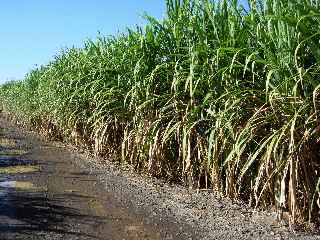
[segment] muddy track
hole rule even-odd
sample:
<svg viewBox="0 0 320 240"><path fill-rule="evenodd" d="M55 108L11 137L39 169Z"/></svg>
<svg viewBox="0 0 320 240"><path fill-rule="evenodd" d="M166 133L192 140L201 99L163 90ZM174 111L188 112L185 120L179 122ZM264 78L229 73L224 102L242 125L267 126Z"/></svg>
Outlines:
<svg viewBox="0 0 320 240"><path fill-rule="evenodd" d="M82 160L68 150L62 144L44 142L31 133L25 133L13 127L2 118L0 122L1 130L0 183L0 239L113 239L185 239L185 237L192 236L192 232L188 233L182 232L177 224L166 222L162 224L157 224L150 221L146 215L136 213L125 204L114 197L112 192L105 188L104 184L98 181L97 174L79 166ZM187 231L189 226L181 226Z"/></svg>
<svg viewBox="0 0 320 240"><path fill-rule="evenodd" d="M84 153L80 153L61 143L44 141L32 133L26 132L14 127L4 119L0 118L1 135L0 176L0 239L180 239L320 239L318 235L314 233L298 232L292 233L284 223L280 224L276 219L276 213L270 212L254 211L243 203L230 201L213 192L192 190L176 185L171 185L162 181L136 174L128 169L122 169L104 160L91 157Z"/></svg>

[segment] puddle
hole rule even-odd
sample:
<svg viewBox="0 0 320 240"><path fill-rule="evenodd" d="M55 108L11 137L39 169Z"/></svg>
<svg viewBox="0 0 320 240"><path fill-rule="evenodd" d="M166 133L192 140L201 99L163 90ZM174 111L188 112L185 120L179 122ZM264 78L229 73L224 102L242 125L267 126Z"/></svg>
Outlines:
<svg viewBox="0 0 320 240"><path fill-rule="evenodd" d="M20 190L41 190L33 184L34 183L23 181L2 181L4 182L0 182L0 188L12 188Z"/></svg>
<svg viewBox="0 0 320 240"><path fill-rule="evenodd" d="M0 151L0 156L6 155L7 156L11 156L22 155L27 153L27 151L18 149L13 149L11 150L4 150Z"/></svg>
<svg viewBox="0 0 320 240"><path fill-rule="evenodd" d="M16 166L0 167L0 174L12 174L27 173L36 172L40 171L40 167L38 166L23 166L19 165L21 166Z"/></svg>
<svg viewBox="0 0 320 240"><path fill-rule="evenodd" d="M14 139L4 138L0 138L0 146L6 148L11 148L16 147L16 141Z"/></svg>

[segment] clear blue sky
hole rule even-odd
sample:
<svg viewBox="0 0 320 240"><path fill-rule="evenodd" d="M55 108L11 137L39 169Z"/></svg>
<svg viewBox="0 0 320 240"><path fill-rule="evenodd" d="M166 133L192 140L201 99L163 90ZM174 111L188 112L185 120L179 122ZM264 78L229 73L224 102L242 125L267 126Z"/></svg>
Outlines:
<svg viewBox="0 0 320 240"><path fill-rule="evenodd" d="M86 38L95 38L99 30L104 35L114 35L125 30L126 27L145 24L141 15L145 12L159 19L163 17L165 13L165 0L7 0L0 3L0 83L13 79L21 79L29 71L37 65L43 64L47 62L62 48L75 45L79 47Z"/></svg>
<svg viewBox="0 0 320 240"><path fill-rule="evenodd" d="M95 38L99 30L103 35L113 35L125 30L126 26L142 25L144 22L141 16L144 11L157 18L162 18L165 10L165 0L55 0L11 0L9 1L1 1L0 8L0 83L12 79L20 79L31 69L37 64L40 65L45 63L63 47L75 45L79 45L87 38Z"/></svg>

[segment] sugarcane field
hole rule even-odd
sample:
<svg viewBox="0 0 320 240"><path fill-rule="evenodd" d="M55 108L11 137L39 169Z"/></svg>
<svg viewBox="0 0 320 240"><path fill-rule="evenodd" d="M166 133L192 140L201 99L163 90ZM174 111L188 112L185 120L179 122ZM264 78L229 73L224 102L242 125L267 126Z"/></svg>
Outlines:
<svg viewBox="0 0 320 240"><path fill-rule="evenodd" d="M42 240L141 239L320 239L320 0L218 0L100 1L30 1L24 3L14 0L0 3L0 19L3 23L0 65L0 239Z"/></svg>

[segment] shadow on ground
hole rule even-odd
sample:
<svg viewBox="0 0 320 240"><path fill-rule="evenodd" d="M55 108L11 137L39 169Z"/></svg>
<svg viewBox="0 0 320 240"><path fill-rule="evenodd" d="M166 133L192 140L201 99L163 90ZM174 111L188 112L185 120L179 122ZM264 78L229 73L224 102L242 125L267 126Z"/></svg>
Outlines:
<svg viewBox="0 0 320 240"><path fill-rule="evenodd" d="M87 201L85 196L77 195L73 193L59 194L53 194L46 191L45 189L29 188L32 184L25 184L29 182L15 181L18 175L24 172L18 172L15 174L4 174L0 172L0 239L16 239L16 237L23 236L25 239L34 238L42 234L47 235L49 234L54 236L59 235L64 236L68 236L67 239L77 238L86 239L100 239L95 236L86 233L84 229L75 229L73 226L83 226L98 225L103 223L106 219L97 216L81 214L77 209L72 207L74 203L76 207L78 202ZM1 142L0 147L0 170L16 167L37 166L39 162L27 159L28 153L22 154L7 154L7 152L17 149L21 149L21 139L14 136L4 138L0 136L1 140L6 140L5 143L14 143L9 146ZM70 227L65 225L72 222ZM44 166L44 163L39 164Z"/></svg>
<svg viewBox="0 0 320 240"><path fill-rule="evenodd" d="M84 224L91 225L100 224L105 220L96 216L91 216L80 214L75 208L63 206L59 204L67 198L71 205L73 201L79 201L84 196L78 196L74 194L67 194L61 195L53 199L46 196L46 193L42 193L25 191L19 191L12 189L6 189L0 188L0 192L2 192L2 197L0 194L0 220L4 219L7 221L1 221L0 226L0 235L13 234L37 236L37 233L42 232L48 232L57 234L83 236L90 237L87 239L97 239L96 237L84 233L67 230L66 226L64 225L67 219L76 225L80 225Z"/></svg>

